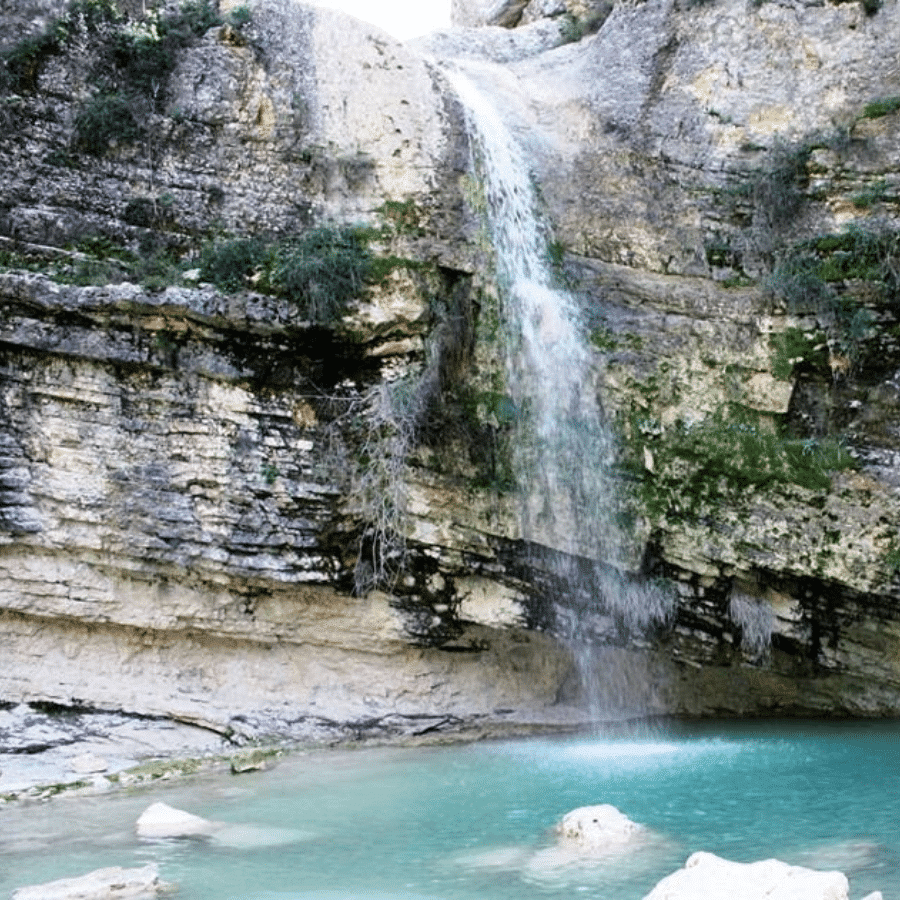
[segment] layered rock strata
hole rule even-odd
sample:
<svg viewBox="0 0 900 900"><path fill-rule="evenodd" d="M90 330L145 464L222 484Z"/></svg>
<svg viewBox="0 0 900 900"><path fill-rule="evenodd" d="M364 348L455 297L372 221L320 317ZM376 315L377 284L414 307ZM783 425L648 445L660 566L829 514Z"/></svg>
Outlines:
<svg viewBox="0 0 900 900"><path fill-rule="evenodd" d="M471 716L540 715L580 689L564 639L579 616L594 640L595 699L605 711L894 713L900 708L896 374L900 369L894 264L899 73L887 48L898 44L896 3L810 6L644 3L565 11L592 26L551 35L539 18L564 14L551 3L516 10L529 36L480 73L528 150L554 236L559 279L579 296L594 347L598 398L620 442L621 519L634 544L620 584L659 578L678 599L669 622L638 638L616 605L559 575L588 565L523 540L506 452L511 431L497 329L498 305L460 107L434 63L352 20L285 0L249 3L250 22L211 26L186 48L144 118L142 136L86 152L76 140L77 116L93 93L91 48L50 54L3 102L1 231L11 260L0 282L0 493L3 699L47 699L171 716L246 735L339 727L445 728ZM157 242L188 259L216 235L285 236L324 222L367 225L388 274L371 281L341 318L315 325L287 301L247 288L231 295L198 283L71 286L21 267L56 268L101 245L132 249ZM372 435L359 432L375 396L396 397L401 384L423 400L410 439L381 460L399 492L377 516L371 506ZM395 566L376 591L366 570L379 514L401 531ZM775 278L795 248L825 287L795 297ZM0 9L23 32L54 11L36 4L33 16ZM878 250L861 268L857 233ZM398 421L381 419L374 431L396 437ZM459 43L453 36L430 42L431 54Z"/></svg>

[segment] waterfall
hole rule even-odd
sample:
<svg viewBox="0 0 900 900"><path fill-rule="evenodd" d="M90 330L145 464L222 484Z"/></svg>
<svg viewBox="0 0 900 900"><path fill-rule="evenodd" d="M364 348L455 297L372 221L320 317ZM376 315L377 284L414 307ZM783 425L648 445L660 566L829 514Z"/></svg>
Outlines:
<svg viewBox="0 0 900 900"><path fill-rule="evenodd" d="M610 474L616 446L598 401L590 349L577 299L559 284L550 261L550 235L538 213L538 200L523 151L488 98L467 75L455 68L446 74L464 106L474 154L473 164L482 190L500 297L507 391L516 414L513 466L522 504L522 536L534 546L551 548L550 574L568 595L557 604L557 628L571 643L581 666L583 683L589 695L610 694L597 683L594 637L638 634L670 615L672 601L671 593L622 574L627 542L618 526L616 484Z"/></svg>

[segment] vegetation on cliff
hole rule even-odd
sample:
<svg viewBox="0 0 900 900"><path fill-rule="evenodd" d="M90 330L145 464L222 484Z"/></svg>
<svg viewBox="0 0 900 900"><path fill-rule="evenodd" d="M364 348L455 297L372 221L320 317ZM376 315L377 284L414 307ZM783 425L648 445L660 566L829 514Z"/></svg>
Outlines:
<svg viewBox="0 0 900 900"><path fill-rule="evenodd" d="M364 229L349 227L336 228L323 226L273 241L250 238L237 238L213 243L202 251L200 277L228 292L252 286L256 289L289 299L305 319L319 325L333 325L346 311L351 300L358 298L373 273L373 259L368 243L368 234Z"/></svg>

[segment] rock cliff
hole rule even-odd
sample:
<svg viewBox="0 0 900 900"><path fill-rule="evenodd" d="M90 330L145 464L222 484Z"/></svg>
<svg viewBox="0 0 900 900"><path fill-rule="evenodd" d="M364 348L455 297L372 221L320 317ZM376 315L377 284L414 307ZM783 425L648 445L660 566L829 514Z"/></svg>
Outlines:
<svg viewBox="0 0 900 900"><path fill-rule="evenodd" d="M358 21L288 0L163 6L149 19L90 1L0 5L5 38L0 135L0 252L0 570L3 659L0 700L42 699L175 717L242 734L305 733L323 728L443 728L473 717L543 716L585 688L566 642L578 617L593 635L599 702L607 711L888 714L900 710L900 511L897 424L899 358L897 187L900 82L897 2L810 5L742 2L577 4L458 4L459 29L408 48ZM524 539L509 459L510 419L497 340L498 298L462 110L438 63L448 53L483 57L476 69L527 151L554 239L548 249L561 283L577 297L592 342L598 397L618 444L619 517L632 542L621 586L657 578L678 598L669 620L637 637L613 604L560 576L585 564ZM290 288L299 234L340 235L366 268L339 310L311 304L324 275ZM215 247L257 254L226 286Z"/></svg>

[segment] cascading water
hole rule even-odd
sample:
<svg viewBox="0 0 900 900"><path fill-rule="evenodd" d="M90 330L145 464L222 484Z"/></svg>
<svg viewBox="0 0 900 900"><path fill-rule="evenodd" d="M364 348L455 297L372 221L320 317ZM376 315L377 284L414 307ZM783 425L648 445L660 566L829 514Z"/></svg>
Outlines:
<svg viewBox="0 0 900 900"><path fill-rule="evenodd" d="M610 695L597 681L612 678L612 673L598 673L592 636L599 632L637 634L671 614L672 593L623 575L627 543L617 524L616 485L610 474L616 443L605 425L578 303L570 292L560 288L549 261L550 238L537 213L538 204L525 156L492 104L465 72L454 69L446 74L465 108L475 157L473 161L483 191L501 301L507 388L517 419L512 461L522 504L522 527L525 540L552 550L549 574L568 596L557 606L560 629L569 640L578 658L583 683L595 714L607 712L597 698Z"/></svg>

